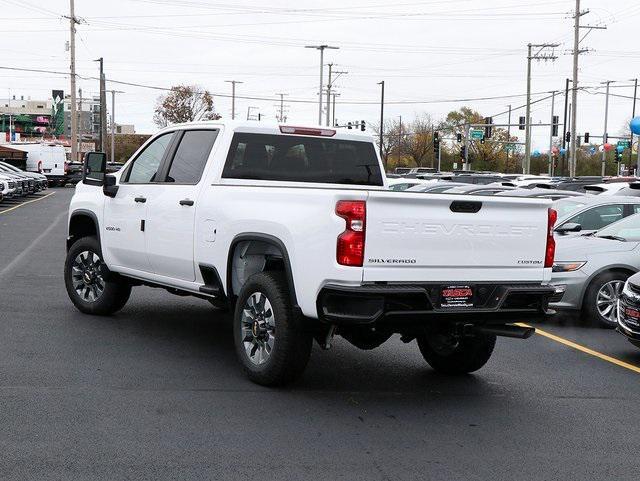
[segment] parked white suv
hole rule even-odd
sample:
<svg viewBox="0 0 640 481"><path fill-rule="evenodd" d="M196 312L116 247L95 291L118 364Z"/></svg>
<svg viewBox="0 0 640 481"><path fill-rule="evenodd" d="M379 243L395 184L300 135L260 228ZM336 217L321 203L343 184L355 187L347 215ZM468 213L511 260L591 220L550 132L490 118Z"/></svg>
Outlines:
<svg viewBox="0 0 640 481"><path fill-rule="evenodd" d="M89 314L110 315L124 306L134 285L162 286L172 293L200 297L234 311L234 332L237 354L252 381L267 385L282 384L301 374L308 360L313 337L326 349L336 333L362 349L373 349L398 332L406 342L415 339L430 366L447 373L467 373L483 367L493 351L496 335L525 338L534 330L508 324L546 312L554 248L552 228L555 217L548 200L389 192L372 137L349 130L250 123L206 122L171 126L149 139L117 173L106 175L104 153L87 154L83 175L70 205L65 282L69 296L78 309Z"/></svg>

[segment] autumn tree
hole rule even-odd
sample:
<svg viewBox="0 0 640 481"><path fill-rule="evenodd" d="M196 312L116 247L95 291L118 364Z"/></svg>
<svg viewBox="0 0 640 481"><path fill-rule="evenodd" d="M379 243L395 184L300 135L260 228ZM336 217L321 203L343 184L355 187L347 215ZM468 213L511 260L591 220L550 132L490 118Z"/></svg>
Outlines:
<svg viewBox="0 0 640 481"><path fill-rule="evenodd" d="M154 114L154 123L160 127L164 127L171 124L204 120L216 120L221 118L219 114L215 112L214 108L213 97L210 92L196 85L180 85L172 87L167 94L159 97L157 103Z"/></svg>

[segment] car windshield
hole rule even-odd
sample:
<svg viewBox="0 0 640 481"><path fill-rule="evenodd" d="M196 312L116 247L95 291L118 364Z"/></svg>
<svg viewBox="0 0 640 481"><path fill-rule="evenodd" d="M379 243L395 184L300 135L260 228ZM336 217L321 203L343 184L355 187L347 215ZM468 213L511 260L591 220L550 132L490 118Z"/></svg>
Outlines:
<svg viewBox="0 0 640 481"><path fill-rule="evenodd" d="M612 239L618 239L628 241L640 241L640 214L635 214L610 225L598 231L595 235L596 237Z"/></svg>
<svg viewBox="0 0 640 481"><path fill-rule="evenodd" d="M557 201L553 204L553 208L556 210L559 219L563 218L563 217L581 207L585 205L584 203L576 200L562 199Z"/></svg>

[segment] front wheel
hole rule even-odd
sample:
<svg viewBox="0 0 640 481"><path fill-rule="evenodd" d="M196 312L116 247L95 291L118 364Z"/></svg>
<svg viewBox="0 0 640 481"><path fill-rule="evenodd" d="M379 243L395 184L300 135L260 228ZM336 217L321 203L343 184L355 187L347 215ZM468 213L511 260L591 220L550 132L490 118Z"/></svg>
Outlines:
<svg viewBox="0 0 640 481"><path fill-rule="evenodd" d="M234 338L237 355L250 379L255 383L268 386L283 385L301 375L309 359L312 343L312 334L304 326L303 320L293 308L287 283L282 273L268 271L255 274L249 278L239 293L234 316Z"/></svg>
<svg viewBox="0 0 640 481"><path fill-rule="evenodd" d="M623 272L615 271L599 274L590 284L585 294L583 305L583 314L586 319L592 323L604 328L614 328L617 324L617 303L625 282L629 275Z"/></svg>
<svg viewBox="0 0 640 481"><path fill-rule="evenodd" d="M110 272L102 259L102 254L98 240L94 237L84 237L76 241L68 251L64 269L65 286L69 297L74 305L83 313L97 315L107 315L115 313L125 305L129 298L131 291L131 284L119 276Z"/></svg>
<svg viewBox="0 0 640 481"><path fill-rule="evenodd" d="M424 358L431 367L437 371L447 374L458 375L474 372L484 366L491 356L496 342L496 335L478 333L471 337L455 337L447 333L431 333L417 338L419 348Z"/></svg>

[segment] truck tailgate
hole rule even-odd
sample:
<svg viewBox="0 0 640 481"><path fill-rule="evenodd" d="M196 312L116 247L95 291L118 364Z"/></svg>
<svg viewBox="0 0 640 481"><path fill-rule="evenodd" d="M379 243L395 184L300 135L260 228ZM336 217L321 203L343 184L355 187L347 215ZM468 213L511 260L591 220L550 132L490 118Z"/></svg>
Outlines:
<svg viewBox="0 0 640 481"><path fill-rule="evenodd" d="M551 269L544 269L549 200L538 199L377 191L370 191L367 203L365 253L363 275L363 281L418 282L464 281L539 282L549 279Z"/></svg>

